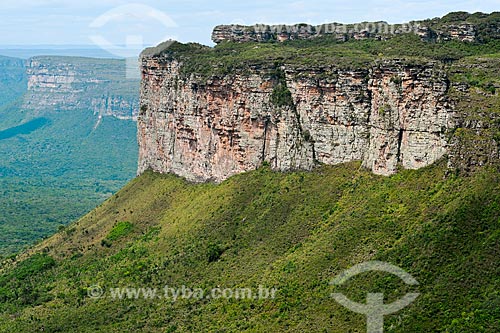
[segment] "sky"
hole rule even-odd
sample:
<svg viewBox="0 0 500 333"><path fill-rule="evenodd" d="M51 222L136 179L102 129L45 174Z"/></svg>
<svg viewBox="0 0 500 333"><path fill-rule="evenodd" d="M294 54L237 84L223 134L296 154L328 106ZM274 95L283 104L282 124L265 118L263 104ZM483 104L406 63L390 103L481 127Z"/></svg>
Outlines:
<svg viewBox="0 0 500 333"><path fill-rule="evenodd" d="M213 27L219 24L288 24L303 23L318 24L335 22L350 23L365 21L386 21L390 23L403 23L408 21L442 16L451 11L485 12L500 11L500 0L463 1L459 0L435 1L420 0L408 1L395 0L331 1L322 0L297 1L225 0L198 1L192 0L174 1L72 0L0 0L0 47L13 46L33 47L37 45L59 45L64 48L73 45L92 45L107 49L120 50L122 45L127 45L132 49L155 45L164 40L173 39L183 42L197 42L208 45L212 45L210 38Z"/></svg>

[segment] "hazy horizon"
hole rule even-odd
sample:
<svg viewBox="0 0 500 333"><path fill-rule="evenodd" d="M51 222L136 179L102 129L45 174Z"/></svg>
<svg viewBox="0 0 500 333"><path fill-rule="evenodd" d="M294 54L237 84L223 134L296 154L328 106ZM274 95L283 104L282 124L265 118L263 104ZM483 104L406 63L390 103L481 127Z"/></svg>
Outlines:
<svg viewBox="0 0 500 333"><path fill-rule="evenodd" d="M259 23L270 24L287 24L306 23L315 25L334 22L345 23L354 23L366 21L386 21L390 23L403 23L408 21L439 17L453 11L482 12L489 13L500 9L497 0L470 1L386 0L380 1L368 0L358 4L344 1L294 1L286 3L257 0L250 3L238 3L226 0L206 2L192 0L159 2L151 0L136 1L112 0L89 0L83 3L66 0L3 0L0 24L0 48L11 46L55 45L61 46L68 45L98 45L105 48L121 45L134 45L137 49L155 45L167 39L173 39L183 42L196 42L212 46L211 35L213 27L220 24L240 24L251 25Z"/></svg>
<svg viewBox="0 0 500 333"><path fill-rule="evenodd" d="M100 58L107 59L123 59L126 57L122 57L116 54L111 53L95 45L84 45L69 47L59 47L56 45L42 45L36 46L0 46L0 56L23 59L25 60L37 56L57 56L80 57ZM139 50L136 54L140 54Z"/></svg>

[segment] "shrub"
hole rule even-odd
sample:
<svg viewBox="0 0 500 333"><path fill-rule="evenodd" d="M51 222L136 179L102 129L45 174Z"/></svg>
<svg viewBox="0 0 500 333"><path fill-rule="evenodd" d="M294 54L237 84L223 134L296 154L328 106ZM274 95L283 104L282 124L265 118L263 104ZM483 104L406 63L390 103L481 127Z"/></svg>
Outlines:
<svg viewBox="0 0 500 333"><path fill-rule="evenodd" d="M131 233L133 229L133 225L131 222L125 221L123 222L119 222L115 225L106 238L107 240L112 241L122 238L126 236Z"/></svg>
<svg viewBox="0 0 500 333"><path fill-rule="evenodd" d="M224 251L220 245L216 243L211 243L208 245L207 254L208 262L214 262L219 260Z"/></svg>

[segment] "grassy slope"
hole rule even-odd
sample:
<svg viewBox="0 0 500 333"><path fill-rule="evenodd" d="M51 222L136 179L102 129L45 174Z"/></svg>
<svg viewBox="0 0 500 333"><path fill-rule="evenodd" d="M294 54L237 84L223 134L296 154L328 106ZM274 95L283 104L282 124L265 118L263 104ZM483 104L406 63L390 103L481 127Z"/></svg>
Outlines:
<svg viewBox="0 0 500 333"><path fill-rule="evenodd" d="M390 275L366 273L335 289L328 282L347 267L368 260L384 260L404 268L420 282L419 290L422 294L414 304L398 313L386 317L385 328L387 332L495 332L500 318L500 269L498 262L500 251L500 176L497 170L483 170L469 178L444 177L444 163L417 171L405 171L388 178L373 175L353 163L331 167L321 167L313 172L275 173L266 168L233 177L219 185L207 184L193 185L173 176L147 173L134 180L115 196L73 225L22 256L17 265L7 261L0 277L0 332L33 332L43 328L48 332L190 332L256 332L279 331L302 332L361 332L365 330L365 318L341 307L328 295L335 290L343 293L362 303L367 292L384 291L387 303L412 290ZM156 287L185 285L204 288L266 285L280 289L276 299L263 301L181 300L174 303L164 300L94 300L86 297L86 288L96 283L104 287ZM215 247L222 253L216 261L207 260Z"/></svg>

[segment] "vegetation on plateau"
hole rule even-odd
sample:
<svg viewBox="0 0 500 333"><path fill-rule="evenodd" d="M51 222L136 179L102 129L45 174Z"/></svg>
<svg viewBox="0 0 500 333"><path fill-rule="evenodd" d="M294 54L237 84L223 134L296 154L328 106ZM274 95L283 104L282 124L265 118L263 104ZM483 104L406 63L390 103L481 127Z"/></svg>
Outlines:
<svg viewBox="0 0 500 333"><path fill-rule="evenodd" d="M194 74L200 78L205 79L212 76L222 76L236 72L250 72L257 67L273 69L273 65L278 62L293 68L315 68L321 70L344 69L358 69L368 66L378 59L406 59L409 63L422 62L433 60L449 63L466 57L496 53L500 53L500 40L494 39L483 42L470 43L457 41L435 42L422 41L416 34L404 34L384 41L371 39L340 42L329 36L308 40L289 41L282 43L273 42L265 43L242 43L224 42L212 48L195 43L183 44L175 42L162 51L163 56L174 58L183 62L182 73L186 75Z"/></svg>

